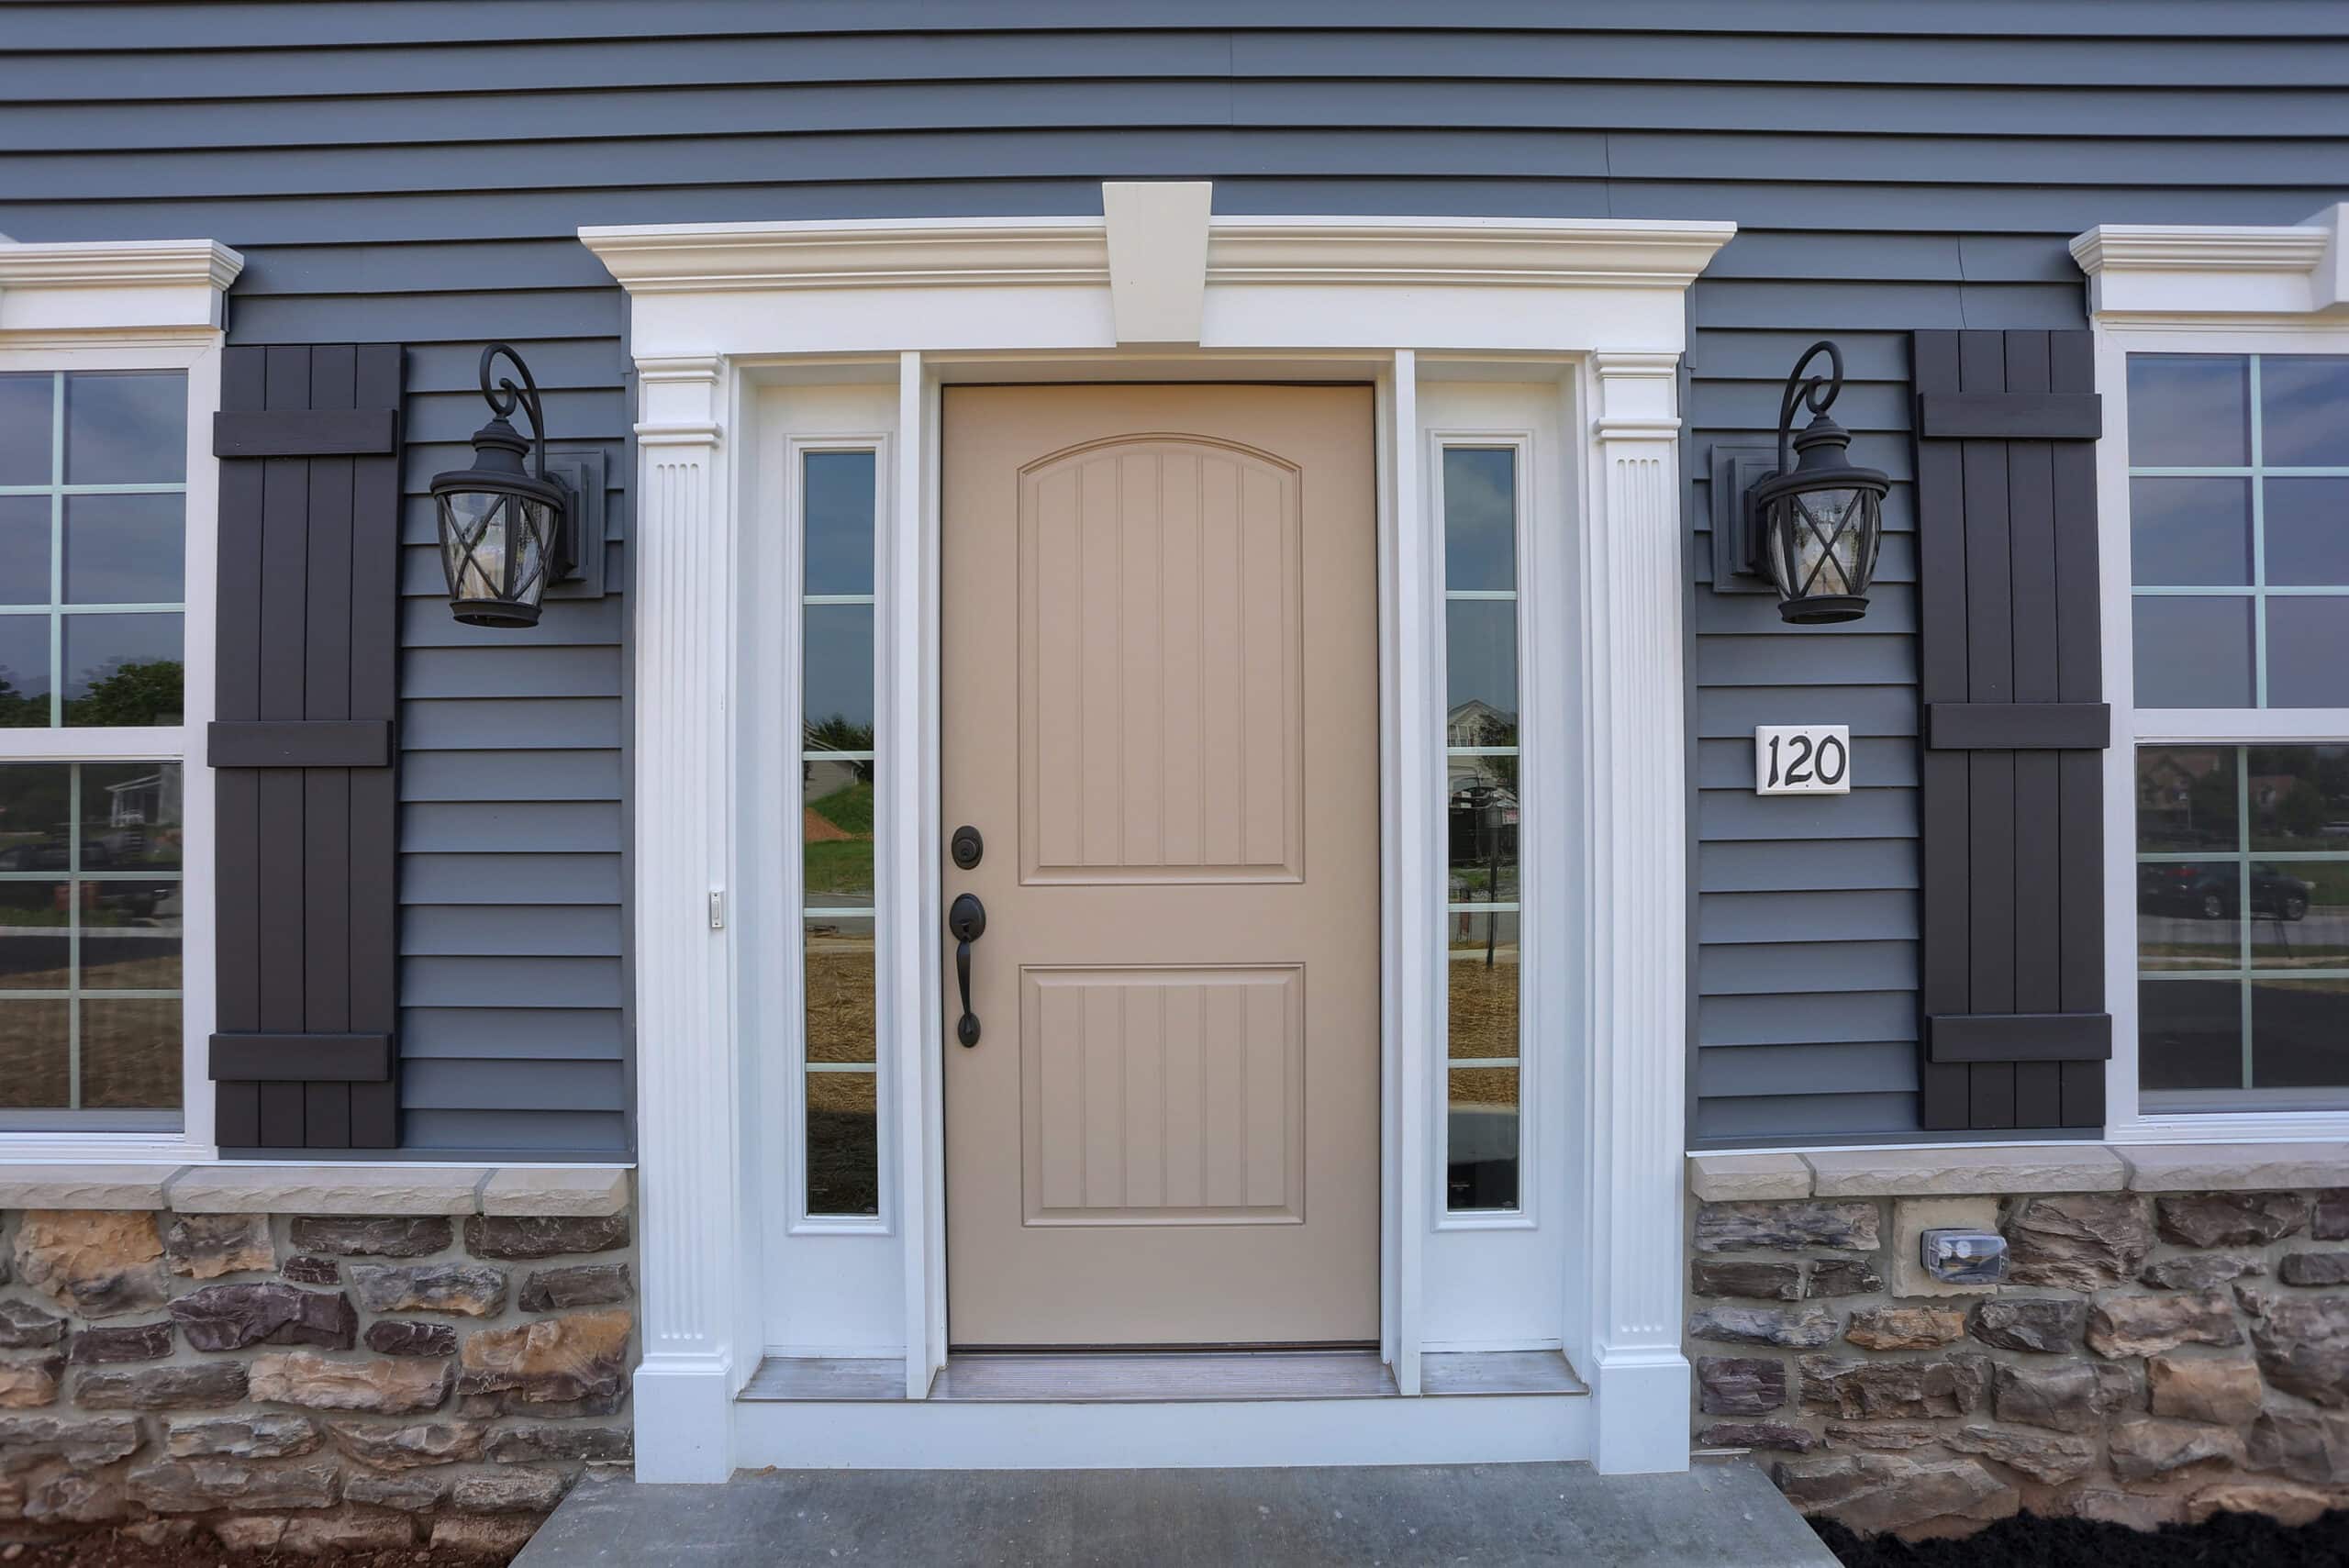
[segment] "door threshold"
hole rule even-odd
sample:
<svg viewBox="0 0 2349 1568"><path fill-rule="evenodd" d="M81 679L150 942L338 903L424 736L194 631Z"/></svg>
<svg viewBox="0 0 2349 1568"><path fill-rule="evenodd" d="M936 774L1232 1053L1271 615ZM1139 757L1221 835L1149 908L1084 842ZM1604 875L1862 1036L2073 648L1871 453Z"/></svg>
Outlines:
<svg viewBox="0 0 2349 1568"><path fill-rule="evenodd" d="M952 1351L930 1387L928 1404L1141 1404L1387 1399L1400 1396L1393 1373L1373 1351L1286 1350L1213 1351ZM1422 1393L1428 1396L1580 1396L1588 1393L1560 1351L1553 1351L1430 1352L1422 1357ZM739 1396L745 1402L905 1402L905 1363L897 1358L791 1358L768 1356Z"/></svg>

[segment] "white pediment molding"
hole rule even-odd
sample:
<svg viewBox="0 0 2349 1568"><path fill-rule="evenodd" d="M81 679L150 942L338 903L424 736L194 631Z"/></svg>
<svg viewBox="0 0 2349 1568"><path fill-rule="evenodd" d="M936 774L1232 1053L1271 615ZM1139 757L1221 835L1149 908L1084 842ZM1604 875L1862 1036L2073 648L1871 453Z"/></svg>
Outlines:
<svg viewBox="0 0 2349 1568"><path fill-rule="evenodd" d="M143 240L25 242L0 239L0 334L165 334L219 330L224 321L223 295L244 268L240 253L210 239Z"/></svg>
<svg viewBox="0 0 2349 1568"><path fill-rule="evenodd" d="M2342 247L2344 205L2335 205L2293 226L2101 225L2074 237L2069 250L2089 280L2092 311L2100 317L2138 317L2209 320L2249 317L2302 316L2349 311L2349 260Z"/></svg>

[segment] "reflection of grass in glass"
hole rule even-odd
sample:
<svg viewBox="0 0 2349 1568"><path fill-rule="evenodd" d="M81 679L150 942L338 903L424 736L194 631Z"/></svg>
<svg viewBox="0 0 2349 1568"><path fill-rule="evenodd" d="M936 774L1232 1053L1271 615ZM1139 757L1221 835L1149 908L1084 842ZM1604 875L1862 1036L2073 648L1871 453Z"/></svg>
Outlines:
<svg viewBox="0 0 2349 1568"><path fill-rule="evenodd" d="M811 934L807 939L805 962L807 1060L821 1062L873 1062L877 1030L874 957L870 935L862 931L854 937Z"/></svg>
<svg viewBox="0 0 2349 1568"><path fill-rule="evenodd" d="M1465 1104L1514 1106L1518 1102L1518 1073L1515 1068L1455 1069L1450 1073L1450 1102L1455 1106Z"/></svg>
<svg viewBox="0 0 2349 1568"><path fill-rule="evenodd" d="M1519 967L1515 947L1498 949L1494 964L1488 967L1481 962L1481 942L1473 957L1448 962L1448 1055L1454 1059L1515 1057L1519 1051Z"/></svg>
<svg viewBox="0 0 2349 1568"><path fill-rule="evenodd" d="M826 821L852 835L870 838L874 831L874 787L869 782L851 784L808 802L808 808Z"/></svg>
<svg viewBox="0 0 2349 1568"><path fill-rule="evenodd" d="M874 887L874 842L867 837L805 844L805 891L811 902L820 902L818 894L852 892L869 895Z"/></svg>

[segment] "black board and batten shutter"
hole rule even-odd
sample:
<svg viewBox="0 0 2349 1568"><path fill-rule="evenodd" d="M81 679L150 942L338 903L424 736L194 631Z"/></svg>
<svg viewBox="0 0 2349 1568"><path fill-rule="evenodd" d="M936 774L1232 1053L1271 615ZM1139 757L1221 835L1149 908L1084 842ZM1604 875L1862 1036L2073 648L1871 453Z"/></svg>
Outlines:
<svg viewBox="0 0 2349 1568"><path fill-rule="evenodd" d="M400 345L236 347L226 350L213 449L220 461L217 701L207 752L217 775L217 1030L211 1041L217 1142L226 1151L396 1148L395 762L398 588Z"/></svg>
<svg viewBox="0 0 2349 1568"><path fill-rule="evenodd" d="M1914 333L1922 723L1920 1123L1925 1129L2100 1129L2111 1031L2104 994L2102 758L2110 726L2101 690L2095 450L2101 422L2089 332L1943 330Z"/></svg>

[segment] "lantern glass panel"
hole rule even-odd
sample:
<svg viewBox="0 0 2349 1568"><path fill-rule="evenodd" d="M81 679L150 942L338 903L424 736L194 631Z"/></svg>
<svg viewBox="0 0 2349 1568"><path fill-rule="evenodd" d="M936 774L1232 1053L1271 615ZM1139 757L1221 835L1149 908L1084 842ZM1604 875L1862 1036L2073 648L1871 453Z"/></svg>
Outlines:
<svg viewBox="0 0 2349 1568"><path fill-rule="evenodd" d="M1875 497L1871 492L1854 488L1836 488L1789 495L1771 503L1772 518L1767 536L1771 572L1789 598L1865 595L1873 571L1871 513Z"/></svg>
<svg viewBox="0 0 2349 1568"><path fill-rule="evenodd" d="M494 599L537 605L543 590L544 542L552 532L552 508L546 503L504 492L483 490L446 492L441 495L445 562L453 596L460 599Z"/></svg>

